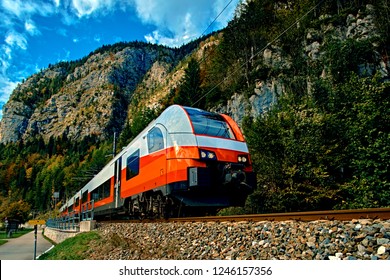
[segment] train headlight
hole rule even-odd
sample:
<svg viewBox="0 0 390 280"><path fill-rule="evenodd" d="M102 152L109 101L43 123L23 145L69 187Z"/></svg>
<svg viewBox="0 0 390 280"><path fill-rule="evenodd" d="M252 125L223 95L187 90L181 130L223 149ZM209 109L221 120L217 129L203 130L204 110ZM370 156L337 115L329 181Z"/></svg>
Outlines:
<svg viewBox="0 0 390 280"><path fill-rule="evenodd" d="M205 150L200 150L200 158L203 160L217 160L216 154L214 152Z"/></svg>
<svg viewBox="0 0 390 280"><path fill-rule="evenodd" d="M238 162L241 163L247 164L249 161L247 156L245 155L242 155L238 156Z"/></svg>
<svg viewBox="0 0 390 280"><path fill-rule="evenodd" d="M209 160L210 159L211 160L216 159L216 157L215 153L211 152L209 152L207 156Z"/></svg>

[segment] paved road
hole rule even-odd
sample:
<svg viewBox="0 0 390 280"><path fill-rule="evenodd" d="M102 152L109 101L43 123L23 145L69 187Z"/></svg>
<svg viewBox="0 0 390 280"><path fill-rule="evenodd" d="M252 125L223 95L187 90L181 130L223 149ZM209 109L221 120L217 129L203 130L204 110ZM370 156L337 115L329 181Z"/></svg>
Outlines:
<svg viewBox="0 0 390 280"><path fill-rule="evenodd" d="M35 240L34 231L33 231L17 238L8 239L8 242L0 246L0 260L34 260L34 254ZM42 233L42 229L38 229L37 240L36 253L36 257L42 254L46 251L53 246L50 242L43 237Z"/></svg>

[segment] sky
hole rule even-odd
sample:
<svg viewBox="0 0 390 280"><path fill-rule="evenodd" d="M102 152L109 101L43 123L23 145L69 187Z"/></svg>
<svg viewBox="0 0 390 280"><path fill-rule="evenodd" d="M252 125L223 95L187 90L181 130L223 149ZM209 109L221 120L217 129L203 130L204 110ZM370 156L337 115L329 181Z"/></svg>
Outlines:
<svg viewBox="0 0 390 280"><path fill-rule="evenodd" d="M0 120L2 116L2 107L7 102L12 91L22 80L43 69L47 68L49 64L80 59L101 46L121 42L141 41L173 47L178 47L211 32L225 27L229 21L233 19L235 10L240 0L0 0Z"/></svg>

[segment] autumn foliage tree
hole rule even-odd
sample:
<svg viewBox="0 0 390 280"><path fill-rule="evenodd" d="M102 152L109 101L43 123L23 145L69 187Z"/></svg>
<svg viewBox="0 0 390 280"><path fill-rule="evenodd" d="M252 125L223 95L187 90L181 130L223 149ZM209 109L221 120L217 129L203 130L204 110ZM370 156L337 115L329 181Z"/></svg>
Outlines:
<svg viewBox="0 0 390 280"><path fill-rule="evenodd" d="M13 202L10 198L6 198L2 196L0 196L0 221L4 221L6 217L9 220L14 219L12 220L17 220L22 223L26 222L28 220L30 212L30 205L26 202L22 200L14 201Z"/></svg>

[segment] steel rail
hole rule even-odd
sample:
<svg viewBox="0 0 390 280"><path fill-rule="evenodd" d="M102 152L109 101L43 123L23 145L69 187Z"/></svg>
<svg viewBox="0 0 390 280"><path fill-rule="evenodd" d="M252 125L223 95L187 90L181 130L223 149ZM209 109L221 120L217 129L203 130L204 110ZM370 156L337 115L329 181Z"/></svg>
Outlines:
<svg viewBox="0 0 390 280"><path fill-rule="evenodd" d="M379 219L386 220L390 219L390 208L370 208L368 209L355 209L343 210L321 211L297 212L281 213L259 214L224 216L189 217L168 219L171 222L222 222L253 221L255 222L260 221L285 221L289 220L302 221L329 220L342 220L365 219Z"/></svg>
<svg viewBox="0 0 390 280"><path fill-rule="evenodd" d="M165 219L152 219L148 218L142 219L118 219L100 220L99 223L175 223L198 222L232 222L249 221L253 222L264 221L286 221L290 220L295 221L301 221L306 222L320 220L336 220L345 221L357 219L373 219L390 220L390 208L369 208L367 209L355 209L341 210L319 211L297 212L276 213L262 214L233 215L229 216L214 216L192 217L173 218Z"/></svg>

